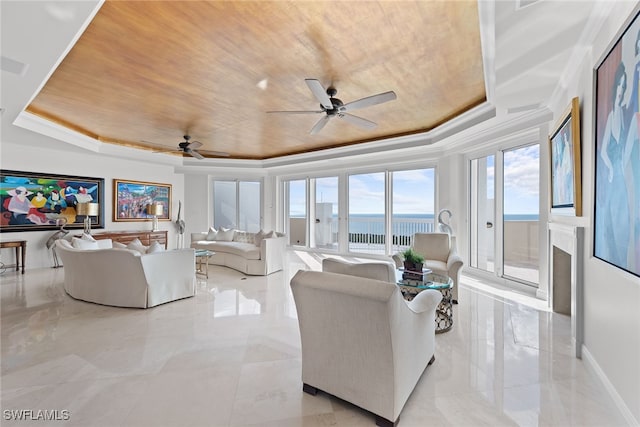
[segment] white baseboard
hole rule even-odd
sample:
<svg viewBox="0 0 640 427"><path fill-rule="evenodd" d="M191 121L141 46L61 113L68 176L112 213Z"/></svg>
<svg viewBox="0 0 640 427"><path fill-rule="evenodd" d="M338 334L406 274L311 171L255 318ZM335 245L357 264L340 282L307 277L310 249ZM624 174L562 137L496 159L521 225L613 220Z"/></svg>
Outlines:
<svg viewBox="0 0 640 427"><path fill-rule="evenodd" d="M606 375L594 358L587 349L586 346L582 345L582 359L586 367L592 371L601 382L607 392L614 402L616 406L627 422L629 426L640 426L640 424L634 416Z"/></svg>

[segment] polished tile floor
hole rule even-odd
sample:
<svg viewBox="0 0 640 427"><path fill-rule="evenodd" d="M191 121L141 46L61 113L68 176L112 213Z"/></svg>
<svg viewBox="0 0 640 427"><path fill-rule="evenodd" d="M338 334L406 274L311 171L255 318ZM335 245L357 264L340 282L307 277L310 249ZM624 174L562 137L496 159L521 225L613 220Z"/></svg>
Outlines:
<svg viewBox="0 0 640 427"><path fill-rule="evenodd" d="M208 280L200 279L195 297L144 310L107 307L73 300L62 290L63 269L29 269L24 276L8 270L1 277L1 380L2 426L52 425L95 426L374 426L373 415L325 394L313 396L302 393L300 347L296 312L288 284L297 269L320 269L320 256L303 252L288 252L286 270L266 277L249 277L228 268L211 266ZM543 305L520 297L506 300L503 293L492 293L465 277L459 292L460 304L454 308L455 323L452 331L436 336L436 362L424 373L401 414L399 426L621 426L626 424L601 386L580 360L571 357L569 318L538 309ZM32 410L31 417L36 419L39 410L57 411L53 415L67 420L51 422L9 420L20 410Z"/></svg>

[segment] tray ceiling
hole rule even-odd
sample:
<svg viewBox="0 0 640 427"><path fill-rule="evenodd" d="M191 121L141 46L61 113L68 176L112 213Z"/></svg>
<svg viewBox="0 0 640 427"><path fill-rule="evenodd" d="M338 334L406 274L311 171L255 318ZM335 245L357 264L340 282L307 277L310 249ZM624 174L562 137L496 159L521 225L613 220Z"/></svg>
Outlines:
<svg viewBox="0 0 640 427"><path fill-rule="evenodd" d="M26 110L104 142L152 150L174 150L185 132L204 144L199 151L208 158L212 151L228 152L233 159L265 159L427 131L486 100L476 1L345 1L258 1L170 2L107 1L54 73ZM397 94L396 100L352 112L379 125L368 131L334 117L317 136L308 133L323 114L267 114L273 110L319 110L319 104L305 83L306 78L318 79L324 87L333 86L344 103L391 90Z"/></svg>

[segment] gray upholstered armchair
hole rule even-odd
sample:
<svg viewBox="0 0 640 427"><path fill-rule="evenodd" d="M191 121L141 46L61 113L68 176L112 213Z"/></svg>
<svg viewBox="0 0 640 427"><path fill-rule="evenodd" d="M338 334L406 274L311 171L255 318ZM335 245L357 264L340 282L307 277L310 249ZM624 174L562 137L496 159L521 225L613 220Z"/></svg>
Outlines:
<svg viewBox="0 0 640 427"><path fill-rule="evenodd" d="M393 426L423 372L435 359L435 309L443 296L436 290L424 290L410 302L404 300L398 286L384 278L378 280L368 277L358 277L358 273L373 270L353 263L354 270L349 268L349 264L333 260L326 263L323 267L341 269L344 274L313 271L298 271L291 281L291 287L297 309L302 348L302 373L303 391L314 395L320 390L350 402L376 415L376 424L383 426ZM384 276L386 271L394 272L393 266L378 263L371 266Z"/></svg>
<svg viewBox="0 0 640 427"><path fill-rule="evenodd" d="M435 273L450 277L453 281L452 298L454 303L458 303L458 288L460 273L463 263L462 258L457 254L456 243L456 238L446 233L417 233L413 235L412 244L413 249L420 254L425 257L424 267L429 268ZM393 256L397 267L402 266L402 256L397 254Z"/></svg>

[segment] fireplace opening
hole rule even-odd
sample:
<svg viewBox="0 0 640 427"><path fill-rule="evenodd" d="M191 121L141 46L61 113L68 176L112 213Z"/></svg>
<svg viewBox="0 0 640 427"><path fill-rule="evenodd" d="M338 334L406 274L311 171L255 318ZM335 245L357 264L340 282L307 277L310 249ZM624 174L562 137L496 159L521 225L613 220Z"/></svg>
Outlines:
<svg viewBox="0 0 640 427"><path fill-rule="evenodd" d="M553 264L552 272L552 305L552 310L557 313L571 316L571 304L572 300L571 289L571 255L556 246L553 246L552 260Z"/></svg>

